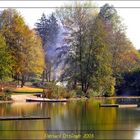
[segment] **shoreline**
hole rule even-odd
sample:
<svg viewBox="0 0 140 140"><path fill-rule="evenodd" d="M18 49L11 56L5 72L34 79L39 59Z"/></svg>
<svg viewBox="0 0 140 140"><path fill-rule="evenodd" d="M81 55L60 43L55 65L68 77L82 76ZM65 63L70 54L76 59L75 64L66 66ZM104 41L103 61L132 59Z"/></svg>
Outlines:
<svg viewBox="0 0 140 140"><path fill-rule="evenodd" d="M140 96L115 96L111 97L92 97L90 98L84 97L78 98L80 97L75 98L77 97L73 98L69 98L68 101L75 101L80 100L95 99L140 99ZM11 95L11 99L13 100L7 101L0 101L0 103L6 103L21 102L26 102L26 99L29 98L35 98L35 99L39 97L37 97L32 94L20 94L22 95L19 94L17 95Z"/></svg>
<svg viewBox="0 0 140 140"><path fill-rule="evenodd" d="M13 103L15 101L11 100L7 101L2 101L1 99L0 104L5 103Z"/></svg>
<svg viewBox="0 0 140 140"><path fill-rule="evenodd" d="M94 97L92 98L99 99L140 99L140 96L114 96L110 97Z"/></svg>

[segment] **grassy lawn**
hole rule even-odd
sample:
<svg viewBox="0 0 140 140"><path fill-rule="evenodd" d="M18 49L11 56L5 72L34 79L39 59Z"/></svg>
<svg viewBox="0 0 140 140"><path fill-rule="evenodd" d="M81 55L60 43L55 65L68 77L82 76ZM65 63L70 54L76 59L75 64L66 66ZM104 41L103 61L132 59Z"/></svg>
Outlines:
<svg viewBox="0 0 140 140"><path fill-rule="evenodd" d="M25 94L38 93L42 93L43 91L44 90L40 88L26 87L26 86L22 88L18 88L14 89L13 94Z"/></svg>

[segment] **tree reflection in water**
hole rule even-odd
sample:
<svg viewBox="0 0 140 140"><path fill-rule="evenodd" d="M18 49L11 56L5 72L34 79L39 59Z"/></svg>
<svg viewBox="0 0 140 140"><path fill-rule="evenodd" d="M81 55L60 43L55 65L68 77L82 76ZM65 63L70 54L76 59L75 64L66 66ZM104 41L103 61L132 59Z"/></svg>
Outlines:
<svg viewBox="0 0 140 140"><path fill-rule="evenodd" d="M38 103L10 104L0 104L0 112L1 116L14 116L23 115L34 116L32 115L41 116L48 116L52 118L49 120L42 120L14 121L10 121L0 122L0 130L15 130L13 131L1 131L0 138L6 139L10 138L19 140L24 138L33 139L33 138L46 139L46 134L62 134L69 133L67 134L76 133L83 133L82 129L83 130L92 130L95 134L95 138L114 139L133 139L139 136L139 131L134 131L139 128L140 124L140 120L139 115L140 113L139 108L128 109L114 108L100 108L98 103L111 103L113 104L117 102L114 100L100 100L91 99L84 101L73 101L66 103ZM16 131L19 130L26 130L26 134L24 131Z"/></svg>

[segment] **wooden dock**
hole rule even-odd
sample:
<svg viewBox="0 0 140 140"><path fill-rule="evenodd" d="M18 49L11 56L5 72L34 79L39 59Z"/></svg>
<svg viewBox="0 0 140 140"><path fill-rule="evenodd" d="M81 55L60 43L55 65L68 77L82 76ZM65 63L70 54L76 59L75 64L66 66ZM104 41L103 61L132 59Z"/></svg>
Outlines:
<svg viewBox="0 0 140 140"><path fill-rule="evenodd" d="M29 117L25 116L11 116L9 117L0 117L0 121L4 121L17 120L37 120L46 119L50 119L50 117L42 117L36 116L38 117L32 116Z"/></svg>
<svg viewBox="0 0 140 140"><path fill-rule="evenodd" d="M121 104L117 107L122 108L134 108L139 106L136 104Z"/></svg>
<svg viewBox="0 0 140 140"><path fill-rule="evenodd" d="M99 104L99 107L112 107L125 108L134 108L139 106L136 104Z"/></svg>
<svg viewBox="0 0 140 140"><path fill-rule="evenodd" d="M28 98L27 97L26 102L68 102L68 99L55 99L41 98Z"/></svg>

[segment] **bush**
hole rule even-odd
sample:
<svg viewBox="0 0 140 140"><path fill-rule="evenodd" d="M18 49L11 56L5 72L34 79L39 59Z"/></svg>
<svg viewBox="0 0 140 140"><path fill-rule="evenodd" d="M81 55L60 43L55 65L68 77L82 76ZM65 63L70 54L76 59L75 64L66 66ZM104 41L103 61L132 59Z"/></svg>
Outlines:
<svg viewBox="0 0 140 140"><path fill-rule="evenodd" d="M77 97L77 94L75 90L73 90L69 91L69 93L70 97L74 97L72 98Z"/></svg>
<svg viewBox="0 0 140 140"><path fill-rule="evenodd" d="M90 89L87 91L87 95L90 97L92 97L99 96L99 92L96 91L92 89Z"/></svg>
<svg viewBox="0 0 140 140"><path fill-rule="evenodd" d="M104 96L107 97L113 96L115 92L115 88L112 84L107 90Z"/></svg>
<svg viewBox="0 0 140 140"><path fill-rule="evenodd" d="M9 88L7 87L5 88L4 89L4 93L11 94L14 90L14 88L10 88L9 86Z"/></svg>
<svg viewBox="0 0 140 140"><path fill-rule="evenodd" d="M46 90L45 88L43 93L44 95L42 96L49 98L70 98L70 94L68 92L66 88L56 85L56 83L47 83L46 86Z"/></svg>
<svg viewBox="0 0 140 140"><path fill-rule="evenodd" d="M0 100L2 101L6 101L13 100L11 98L11 94L2 92L0 94Z"/></svg>
<svg viewBox="0 0 140 140"><path fill-rule="evenodd" d="M81 97L80 98L86 94L80 89L77 89L76 92L77 97Z"/></svg>

